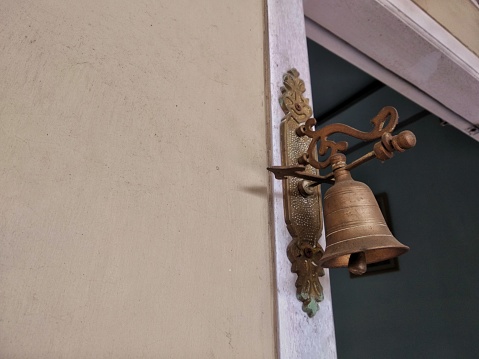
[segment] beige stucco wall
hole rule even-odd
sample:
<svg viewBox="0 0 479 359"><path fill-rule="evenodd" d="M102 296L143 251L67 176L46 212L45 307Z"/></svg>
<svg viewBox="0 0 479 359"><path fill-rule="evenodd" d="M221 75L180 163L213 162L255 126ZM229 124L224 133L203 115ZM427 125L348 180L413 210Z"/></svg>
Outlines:
<svg viewBox="0 0 479 359"><path fill-rule="evenodd" d="M270 358L274 356L271 241L268 232L267 159L265 126L263 50L263 3L256 0L229 1L77 0L3 0L0 7L0 358Z"/></svg>
<svg viewBox="0 0 479 359"><path fill-rule="evenodd" d="M479 56L479 8L472 3L472 0L433 0L413 0L413 1L467 47L477 55Z"/></svg>

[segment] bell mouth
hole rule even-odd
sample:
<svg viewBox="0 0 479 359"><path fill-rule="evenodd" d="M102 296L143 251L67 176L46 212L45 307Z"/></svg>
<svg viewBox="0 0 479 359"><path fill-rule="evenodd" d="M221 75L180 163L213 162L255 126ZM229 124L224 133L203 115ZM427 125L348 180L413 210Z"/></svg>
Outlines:
<svg viewBox="0 0 479 359"><path fill-rule="evenodd" d="M349 261L351 254L356 253L364 252L365 254L366 263L369 264L391 259L399 256L409 251L409 247L401 244L401 246L393 248L389 247L390 248L378 247L379 248L370 247L366 250L362 251L360 250L353 252L346 249L342 251L337 251L334 253L334 257L330 256L325 251L325 253L320 261L320 265L325 268L335 268L348 267Z"/></svg>

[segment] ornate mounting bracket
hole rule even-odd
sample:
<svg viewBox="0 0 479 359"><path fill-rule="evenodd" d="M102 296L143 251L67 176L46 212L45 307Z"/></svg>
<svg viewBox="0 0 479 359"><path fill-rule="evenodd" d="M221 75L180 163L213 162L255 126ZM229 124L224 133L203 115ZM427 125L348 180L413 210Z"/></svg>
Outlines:
<svg viewBox="0 0 479 359"><path fill-rule="evenodd" d="M276 178L283 180L283 192L285 219L288 230L293 238L287 249L288 258L292 264L291 270L298 275L296 283L297 297L303 304L303 309L311 318L318 310L318 304L323 298L323 291L318 277L324 276L324 271L319 262L324 252L319 242L323 227L320 189L318 185L322 183L334 183L334 164L331 172L323 176L320 172L331 165L331 156L348 149L348 143L344 141L337 143L327 138L333 133L342 133L366 141L381 139L374 146L372 151L351 163L341 162L341 167L350 170L374 158L384 161L392 157L395 150L401 152L414 146L416 142L414 134L409 131L404 131L393 137L391 133L399 121L396 109L392 107L385 107L372 119L373 129L369 132L363 132L343 124L333 124L314 131L316 120L312 117L312 111L308 99L304 97L305 85L296 69L291 69L284 76L280 103L285 115L281 123L281 144L282 166L268 167L269 171L273 172ZM317 158L327 156L321 161Z"/></svg>
<svg viewBox="0 0 479 359"><path fill-rule="evenodd" d="M302 179L295 177L283 178L283 191L285 218L288 230L293 238L288 247L287 252L288 258L292 264L291 270L298 275L296 283L297 297L303 304L303 310L311 317L315 315L319 308L318 304L323 298L323 292L319 277L324 275L324 269L318 264L324 252L319 243L322 231L321 204L321 196L319 187L312 188L309 196L303 196L298 187ZM282 95L279 102L285 114L281 124L282 165L290 168L294 168L303 173L306 177L310 176L315 177L318 171L309 165L298 166L298 158L310 147L311 139L305 136L299 137L296 133L297 127L312 116L312 110L309 104L309 100L304 97L305 87L304 81L300 79L297 70L293 69L283 76L284 87L281 88Z"/></svg>

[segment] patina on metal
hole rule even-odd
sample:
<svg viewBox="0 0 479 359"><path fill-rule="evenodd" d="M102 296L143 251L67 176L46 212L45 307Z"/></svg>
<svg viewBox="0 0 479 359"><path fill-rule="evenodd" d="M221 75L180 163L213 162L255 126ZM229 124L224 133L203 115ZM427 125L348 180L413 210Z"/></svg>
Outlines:
<svg viewBox="0 0 479 359"><path fill-rule="evenodd" d="M280 103L285 115L281 124L281 136L282 166L267 167L279 179L283 179L283 190L285 217L287 227L293 239L287 250L288 257L292 264L292 271L298 275L296 283L298 299L303 302L303 310L311 317L318 311L318 304L323 298L322 288L318 278L324 274L322 267L348 267L351 273L362 274L366 271L367 264L389 259L404 253L410 249L393 237L387 226L371 190L365 184L352 180L350 170L374 158L384 161L392 158L395 151L402 152L416 145L415 135L409 131L404 131L395 136L391 134L398 122L398 114L395 108L388 106L383 108L371 121L373 128L370 132L360 131L344 124L334 124L315 130L316 120L312 117L312 111L308 99L304 97L305 86L297 70L293 69L284 74ZM365 141L380 139L367 154L348 164L343 153L349 147L346 141L336 142L327 138L334 133L344 134ZM322 229L321 198L319 187L320 183L329 183L334 185L324 195L324 210L326 237L326 251L322 249L319 242ZM331 171L325 175L320 172L331 166Z"/></svg>

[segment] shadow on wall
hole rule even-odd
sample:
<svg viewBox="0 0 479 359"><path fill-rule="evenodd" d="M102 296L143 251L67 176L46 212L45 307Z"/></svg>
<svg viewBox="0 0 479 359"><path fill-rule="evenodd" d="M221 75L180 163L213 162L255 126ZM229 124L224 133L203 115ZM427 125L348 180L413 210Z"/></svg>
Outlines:
<svg viewBox="0 0 479 359"><path fill-rule="evenodd" d="M375 193L386 192L389 198L390 211L395 237L412 249L400 258L400 271L354 279L350 278L346 269L330 270L338 352L339 359L410 358L476 358L479 351L477 336L479 325L479 296L477 254L479 250L479 195L477 189L479 182L479 144L450 126L440 126L440 120L432 114L407 127L416 134L418 141L416 148L397 155L382 165L379 161L373 161L351 172L355 180L367 183Z"/></svg>

